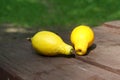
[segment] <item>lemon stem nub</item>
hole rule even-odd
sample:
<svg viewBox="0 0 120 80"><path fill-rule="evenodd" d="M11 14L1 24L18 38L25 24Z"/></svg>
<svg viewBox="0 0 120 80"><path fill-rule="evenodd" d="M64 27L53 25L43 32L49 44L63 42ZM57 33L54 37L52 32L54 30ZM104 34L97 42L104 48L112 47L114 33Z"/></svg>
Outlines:
<svg viewBox="0 0 120 80"><path fill-rule="evenodd" d="M83 55L85 53L81 52L83 51L79 49L77 50L76 51L77 55Z"/></svg>
<svg viewBox="0 0 120 80"><path fill-rule="evenodd" d="M73 48L71 48L70 53L73 53Z"/></svg>
<svg viewBox="0 0 120 80"><path fill-rule="evenodd" d="M88 45L86 42L82 42L80 43L75 45L75 50L76 54L82 56L80 55L85 55L87 51Z"/></svg>
<svg viewBox="0 0 120 80"><path fill-rule="evenodd" d="M73 47L71 45L65 44L64 45L64 49L62 46L61 51L65 51L61 54L70 55L73 53Z"/></svg>
<svg viewBox="0 0 120 80"><path fill-rule="evenodd" d="M27 40L31 42L31 38L27 37L29 38L26 38Z"/></svg>

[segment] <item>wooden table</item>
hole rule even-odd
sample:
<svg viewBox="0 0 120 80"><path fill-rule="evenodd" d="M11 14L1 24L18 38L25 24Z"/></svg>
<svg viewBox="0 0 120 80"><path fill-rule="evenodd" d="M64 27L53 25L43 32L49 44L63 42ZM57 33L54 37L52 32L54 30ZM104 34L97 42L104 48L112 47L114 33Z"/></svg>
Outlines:
<svg viewBox="0 0 120 80"><path fill-rule="evenodd" d="M111 22L107 22L103 24L100 26L96 27L93 29L95 32L95 41L93 46L91 47L89 52L88 55L84 56L68 57L47 57L41 56L35 53L31 46L31 43L26 40L25 38L34 34L30 32L25 33L23 29L23 31L20 31L21 29L17 31L14 30L10 32L10 29L6 28L1 28L0 31L1 31L0 36L0 80L120 80L120 21L113 21ZM69 39L69 31L67 32L60 32L60 33L64 40L70 42Z"/></svg>

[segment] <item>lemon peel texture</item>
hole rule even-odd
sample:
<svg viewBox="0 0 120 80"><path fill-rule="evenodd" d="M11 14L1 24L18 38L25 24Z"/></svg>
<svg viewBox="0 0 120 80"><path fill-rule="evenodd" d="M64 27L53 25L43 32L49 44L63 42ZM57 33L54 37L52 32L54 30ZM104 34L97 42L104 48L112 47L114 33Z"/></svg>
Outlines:
<svg viewBox="0 0 120 80"><path fill-rule="evenodd" d="M71 42L73 45L75 49L76 54L81 55L85 55L87 51L88 47L89 47L93 44L94 38L94 33L92 29L88 26L84 25L81 25L76 27L72 30L70 38Z"/></svg>
<svg viewBox="0 0 120 80"><path fill-rule="evenodd" d="M39 31L41 32L37 32L31 39L31 42L34 49L39 53L46 56L55 56L60 54L67 55L71 55L72 53L73 47L70 45L64 42L61 37L53 32L49 31Z"/></svg>

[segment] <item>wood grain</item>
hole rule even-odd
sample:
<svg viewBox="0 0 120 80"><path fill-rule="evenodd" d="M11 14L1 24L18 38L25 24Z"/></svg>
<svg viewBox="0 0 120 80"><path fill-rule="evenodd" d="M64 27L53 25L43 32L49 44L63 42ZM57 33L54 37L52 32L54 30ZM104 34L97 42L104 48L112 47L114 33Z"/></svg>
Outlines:
<svg viewBox="0 0 120 80"><path fill-rule="evenodd" d="M95 32L95 41L94 45L90 48L88 54L84 56L68 57L61 56L53 57L47 57L39 55L35 52L31 46L31 43L25 39L29 36L32 36L34 33L25 32L27 33L15 32L17 33L11 32L6 32L1 29L0 31L4 31L0 34L0 80L49 80L47 79L52 80L119 80L120 78L120 42L119 28L112 28L108 26L108 24L114 26L119 27L120 25L119 26L120 21L116 21L112 22L109 22L105 23L102 25L93 29ZM58 34L63 34L61 35L69 44L69 34L66 34L66 32L61 32ZM4 30L7 28L3 28ZM106 25L107 23L107 27Z"/></svg>

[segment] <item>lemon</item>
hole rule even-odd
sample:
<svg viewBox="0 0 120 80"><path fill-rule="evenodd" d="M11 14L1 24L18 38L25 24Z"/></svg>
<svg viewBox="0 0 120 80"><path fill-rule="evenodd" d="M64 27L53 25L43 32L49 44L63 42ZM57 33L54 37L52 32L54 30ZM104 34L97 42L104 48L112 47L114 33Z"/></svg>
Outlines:
<svg viewBox="0 0 120 80"><path fill-rule="evenodd" d="M93 44L94 38L94 33L92 29L88 26L84 25L81 25L76 27L72 30L71 34L70 39L75 49L76 54L81 55L85 55L87 51L88 47L89 47Z"/></svg>
<svg viewBox="0 0 120 80"><path fill-rule="evenodd" d="M61 37L54 33L50 31L39 31L41 32L37 32L31 39L32 45L35 50L41 54L47 56L53 56L61 54L68 55L70 55L73 49L73 47L67 44L63 41Z"/></svg>

